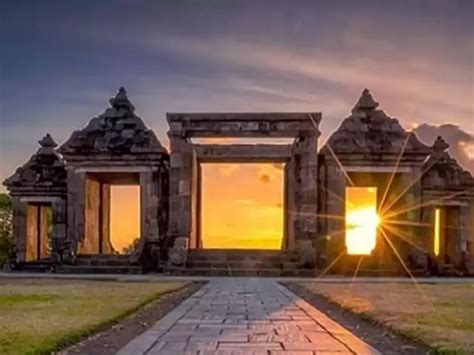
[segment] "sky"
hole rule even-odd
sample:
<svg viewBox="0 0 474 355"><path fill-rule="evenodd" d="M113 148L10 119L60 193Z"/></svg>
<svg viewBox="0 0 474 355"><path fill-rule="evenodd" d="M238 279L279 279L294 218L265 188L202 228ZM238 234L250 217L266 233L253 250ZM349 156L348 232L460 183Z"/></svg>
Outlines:
<svg viewBox="0 0 474 355"><path fill-rule="evenodd" d="M367 87L388 114L398 118L404 127L418 129L420 136L430 144L439 133L449 136L450 151L464 167L474 171L474 0L425 0L387 1L373 0L307 1L201 0L148 1L96 0L5 0L0 3L0 180L4 180L38 148L37 141L48 131L59 143L64 142L74 130L82 128L93 117L104 111L118 87L125 86L137 112L155 132L164 145L168 145L165 112L200 111L322 111L321 145L348 114L363 89Z"/></svg>

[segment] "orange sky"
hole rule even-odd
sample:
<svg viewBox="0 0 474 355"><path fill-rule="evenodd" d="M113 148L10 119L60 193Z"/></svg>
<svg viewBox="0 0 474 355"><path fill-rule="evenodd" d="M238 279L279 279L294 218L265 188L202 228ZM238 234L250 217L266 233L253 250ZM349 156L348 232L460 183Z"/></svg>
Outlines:
<svg viewBox="0 0 474 355"><path fill-rule="evenodd" d="M281 248L283 232L283 203L284 199L283 170L283 164L202 164L202 230L203 246L207 248L254 248L277 249Z"/></svg>
<svg viewBox="0 0 474 355"><path fill-rule="evenodd" d="M111 199L110 212L111 216L110 233L110 238L112 245L116 251L122 252L123 248L129 246L135 238L139 237L140 233L140 208L139 199L140 189L138 185L136 186L111 186Z"/></svg>
<svg viewBox="0 0 474 355"><path fill-rule="evenodd" d="M283 205L284 197L283 164L202 164L202 230L203 246L209 248L219 248L280 249L283 235ZM111 195L111 241L114 249L120 251L131 243L139 234L139 186L112 186Z"/></svg>

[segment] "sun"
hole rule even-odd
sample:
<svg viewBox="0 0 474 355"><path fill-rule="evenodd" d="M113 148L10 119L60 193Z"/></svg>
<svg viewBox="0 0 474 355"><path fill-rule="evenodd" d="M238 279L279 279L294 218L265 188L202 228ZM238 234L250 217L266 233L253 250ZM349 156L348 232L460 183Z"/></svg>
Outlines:
<svg viewBox="0 0 474 355"><path fill-rule="evenodd" d="M348 188L346 191L346 212L345 221L346 243L347 253L350 255L368 255L376 248L377 230L382 220L380 216L377 212L376 195L376 188L356 188Z"/></svg>

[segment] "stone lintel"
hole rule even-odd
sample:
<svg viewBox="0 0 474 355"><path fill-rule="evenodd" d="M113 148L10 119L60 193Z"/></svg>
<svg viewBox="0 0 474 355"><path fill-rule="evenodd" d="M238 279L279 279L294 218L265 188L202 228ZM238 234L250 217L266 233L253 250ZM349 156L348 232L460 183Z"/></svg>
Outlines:
<svg viewBox="0 0 474 355"><path fill-rule="evenodd" d="M229 162L227 161L248 162L265 162L288 161L291 157L291 145L271 145L233 144L229 145L207 144L194 144L197 159L202 162L210 161Z"/></svg>
<svg viewBox="0 0 474 355"><path fill-rule="evenodd" d="M308 121L310 114L318 125L322 117L320 112L219 112L188 113L184 112L185 113L166 113L168 122L194 122L211 121L216 123L220 122L245 121L256 121L260 120L271 121Z"/></svg>
<svg viewBox="0 0 474 355"><path fill-rule="evenodd" d="M20 202L31 203L53 203L63 199L62 198L58 196L23 196L19 197Z"/></svg>
<svg viewBox="0 0 474 355"><path fill-rule="evenodd" d="M71 167L68 169L72 169L77 172L94 173L131 173L150 172L157 171L160 169L156 166L87 166L89 167L83 166L77 167Z"/></svg>
<svg viewBox="0 0 474 355"><path fill-rule="evenodd" d="M410 167L403 167L401 166L396 168L392 166L344 166L346 172L364 172L385 173L394 173L392 172L401 173L410 173L414 170Z"/></svg>
<svg viewBox="0 0 474 355"><path fill-rule="evenodd" d="M195 137L240 137L244 138L249 137L271 137L275 138L309 136L319 136L320 132L318 127L321 120L321 113L300 112L302 113L168 113L167 118L170 128L168 132L168 137L182 137L183 135L190 138Z"/></svg>

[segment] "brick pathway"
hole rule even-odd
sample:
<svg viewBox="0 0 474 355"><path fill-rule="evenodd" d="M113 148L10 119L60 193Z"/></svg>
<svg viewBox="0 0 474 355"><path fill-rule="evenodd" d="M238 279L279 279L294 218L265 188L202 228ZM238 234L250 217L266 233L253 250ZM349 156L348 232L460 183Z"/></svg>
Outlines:
<svg viewBox="0 0 474 355"><path fill-rule="evenodd" d="M223 278L212 280L204 287L159 321L150 329L133 340L119 351L119 355L144 354L174 354L297 354L378 354L380 353L284 287L271 280L254 278L242 279Z"/></svg>

